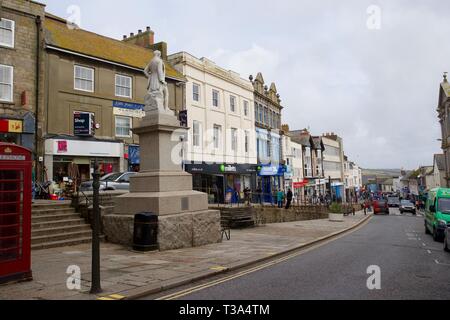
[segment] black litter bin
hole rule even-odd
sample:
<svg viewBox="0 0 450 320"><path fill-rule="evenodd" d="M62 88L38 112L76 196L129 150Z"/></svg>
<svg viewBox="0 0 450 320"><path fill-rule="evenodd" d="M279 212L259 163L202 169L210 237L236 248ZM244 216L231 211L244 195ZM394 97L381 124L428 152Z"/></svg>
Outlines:
<svg viewBox="0 0 450 320"><path fill-rule="evenodd" d="M158 250L158 243L157 239L158 229L158 215L151 213L140 213L135 215L134 224L134 233L133 250L145 252L150 251Z"/></svg>

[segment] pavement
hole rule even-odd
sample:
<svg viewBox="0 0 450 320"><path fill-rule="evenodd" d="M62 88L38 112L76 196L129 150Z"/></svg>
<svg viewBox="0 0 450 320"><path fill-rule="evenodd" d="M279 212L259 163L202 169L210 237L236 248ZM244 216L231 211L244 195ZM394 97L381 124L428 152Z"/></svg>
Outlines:
<svg viewBox="0 0 450 320"><path fill-rule="evenodd" d="M424 233L424 218L407 213L401 215L398 209L391 209L391 216L375 216L366 224L357 230L329 243L266 268L210 286L206 285L198 290L188 287L184 293L181 287L174 292L164 293L164 297L155 297L165 299L196 300L253 300L257 301L272 300L340 300L344 299L359 300L446 300L450 299L450 254L444 252L442 243L434 242L431 236ZM369 278L373 273L367 273L370 266L379 266L380 284L379 289L370 290L367 285ZM156 298L150 295L149 299Z"/></svg>
<svg viewBox="0 0 450 320"><path fill-rule="evenodd" d="M101 281L103 292L99 295L89 295L91 275L91 244L84 244L76 246L43 250L32 252L32 263L34 281L0 286L0 299L9 300L93 300L97 299L108 300L135 299L157 293L245 267L282 255L333 237L357 227L372 216L359 212L354 216L345 217L345 222L331 222L327 220L318 220L272 224L244 230L232 230L230 241L199 247L160 252L138 253L123 246L106 243L101 244ZM70 290L67 283L71 284L69 267L81 270L81 288Z"/></svg>

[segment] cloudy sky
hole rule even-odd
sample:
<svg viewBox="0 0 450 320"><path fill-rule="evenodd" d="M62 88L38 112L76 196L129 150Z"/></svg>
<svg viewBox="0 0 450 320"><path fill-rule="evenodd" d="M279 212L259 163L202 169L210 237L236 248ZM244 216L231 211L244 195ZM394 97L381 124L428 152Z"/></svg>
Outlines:
<svg viewBox="0 0 450 320"><path fill-rule="evenodd" d="M155 32L156 41L167 41L170 53L186 51L198 57L207 57L223 67L238 72L245 78L261 70L267 83L275 82L284 104L283 121L293 129L309 128L315 136L327 132L337 132L344 140L346 154L365 168L410 168L432 164L433 154L440 151L440 131L436 113L439 85L444 71L450 71L450 19L450 2L439 0L368 0L282 0L278 1L258 0L135 0L121 1L99 0L45 0L47 11L66 18L79 18L82 28L118 39L123 35L150 26Z"/></svg>

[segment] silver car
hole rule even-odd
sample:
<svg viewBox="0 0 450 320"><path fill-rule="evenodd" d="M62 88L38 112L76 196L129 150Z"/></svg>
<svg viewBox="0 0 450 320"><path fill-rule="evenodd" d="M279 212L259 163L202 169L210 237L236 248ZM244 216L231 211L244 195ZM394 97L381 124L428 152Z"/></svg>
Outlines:
<svg viewBox="0 0 450 320"><path fill-rule="evenodd" d="M123 172L121 173L111 173L106 175L100 179L100 191L115 190L129 190L130 178L138 173L134 172ZM93 191L93 180L92 180L81 183L80 190L84 192L87 191Z"/></svg>

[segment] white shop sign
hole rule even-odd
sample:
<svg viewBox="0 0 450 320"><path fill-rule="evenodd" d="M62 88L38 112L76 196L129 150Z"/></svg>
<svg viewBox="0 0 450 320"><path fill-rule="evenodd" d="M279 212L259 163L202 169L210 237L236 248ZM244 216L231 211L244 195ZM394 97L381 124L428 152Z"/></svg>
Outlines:
<svg viewBox="0 0 450 320"><path fill-rule="evenodd" d="M117 143L97 141L85 141L73 140L55 139L46 140L46 146L45 150L47 155L58 155L75 156L98 157L110 157L119 158L123 156L123 143ZM66 146L64 149L58 148L59 143L63 141Z"/></svg>
<svg viewBox="0 0 450 320"><path fill-rule="evenodd" d="M115 107L113 110L114 115L124 116L137 118L141 118L145 117L145 111L141 110L127 109L123 108L119 108Z"/></svg>

